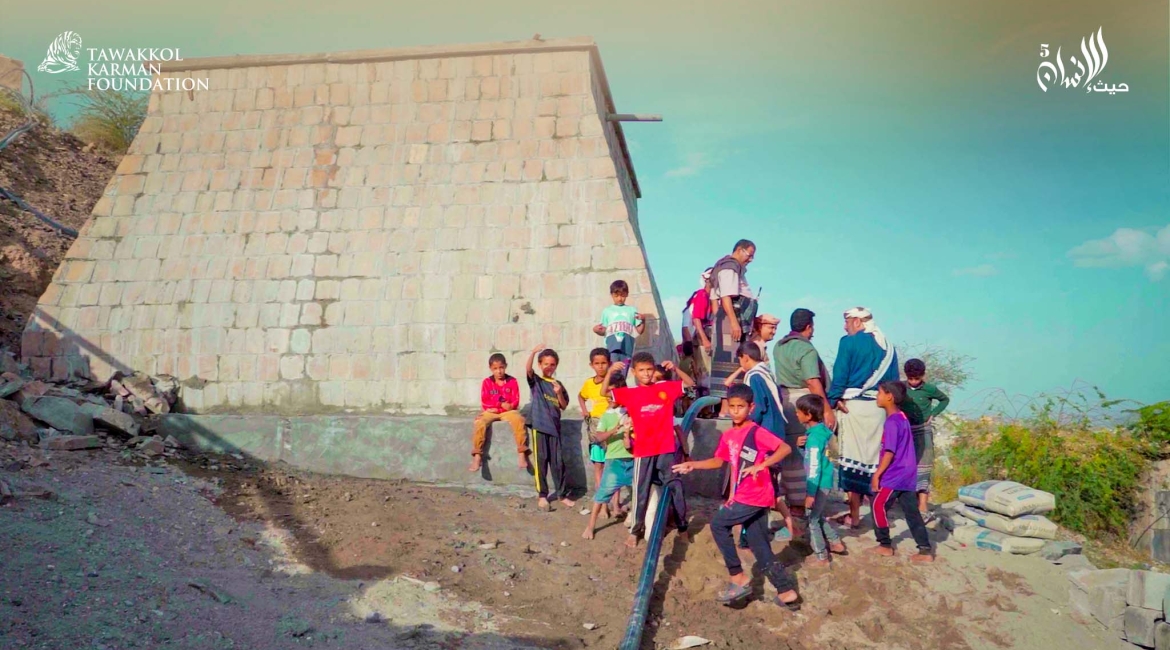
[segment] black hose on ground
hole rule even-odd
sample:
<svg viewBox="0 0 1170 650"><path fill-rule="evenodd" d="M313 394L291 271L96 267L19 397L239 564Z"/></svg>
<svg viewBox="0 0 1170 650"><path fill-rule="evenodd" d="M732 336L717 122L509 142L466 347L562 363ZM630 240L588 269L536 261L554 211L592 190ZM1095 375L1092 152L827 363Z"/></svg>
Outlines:
<svg viewBox="0 0 1170 650"><path fill-rule="evenodd" d="M27 119L24 123L18 126L0 139L0 150L2 150L21 135L29 131L36 126L35 114L33 109L35 93L32 80L26 71L21 71L28 81L30 89L28 100L18 91L11 91L21 106L25 111ZM79 233L75 230L57 222L30 205L17 195L0 185L0 198L6 199L12 202L19 208L30 213L39 220L62 233L75 239Z"/></svg>

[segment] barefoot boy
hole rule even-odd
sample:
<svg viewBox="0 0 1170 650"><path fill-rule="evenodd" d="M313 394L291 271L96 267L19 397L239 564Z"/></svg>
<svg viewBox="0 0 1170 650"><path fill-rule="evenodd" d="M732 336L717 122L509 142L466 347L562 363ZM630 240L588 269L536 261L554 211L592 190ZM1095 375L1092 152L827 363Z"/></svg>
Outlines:
<svg viewBox="0 0 1170 650"><path fill-rule="evenodd" d="M599 420L609 408L609 400L607 394L602 390L610 363L610 353L604 348L595 348L590 353L590 365L596 376L586 379L578 395L579 406L584 418L585 433L589 440L589 459L593 466L595 490L600 486L604 467L606 462L606 448L593 437Z"/></svg>
<svg viewBox="0 0 1170 650"><path fill-rule="evenodd" d="M506 373L507 363L504 354L496 353L489 356L489 368L491 375L484 379L481 388L481 404L483 411L475 420L472 442L472 462L468 469L472 472L478 471L482 464L482 453L488 427L494 422L502 420L512 428L519 458L519 468L524 469L528 467L525 425L524 419L518 410L520 396L517 380Z"/></svg>
<svg viewBox="0 0 1170 650"><path fill-rule="evenodd" d="M902 407L910 423L917 460L917 481L918 507L925 521L930 522L928 507L934 457L934 439L933 418L941 414L949 404L949 397L934 384L927 381L927 370L924 362L919 359L910 359L903 365L908 385L907 398Z"/></svg>
<svg viewBox="0 0 1170 650"><path fill-rule="evenodd" d="M539 498L538 506L541 511L550 511L549 473L555 483L563 504L571 508L576 503L567 497L564 479L564 463L560 450L561 414L568 404L568 394L563 385L554 376L559 363L559 358L556 352L540 344L533 349L526 362L526 374L532 397L530 426L533 431L534 474ZM535 372L533 366L534 359L539 363L540 375Z"/></svg>
<svg viewBox="0 0 1170 650"><path fill-rule="evenodd" d="M671 511L677 523L679 538L687 539L686 505L681 483L671 470L672 466L682 459L676 436L673 413L674 402L681 397L684 385L693 385L691 378L675 368L672 362L663 362L664 370L678 372L682 381L665 381L654 384L655 360L651 354L639 351L630 361L637 386L633 388L621 387L613 389L614 403L627 408L633 427L633 450L636 480L634 506L631 515L635 521L625 545L633 549L646 530L644 521L653 485L670 486ZM614 374L625 370L624 364L619 362L611 365L606 380L607 387L614 383Z"/></svg>
<svg viewBox="0 0 1170 650"><path fill-rule="evenodd" d="M582 537L586 539L593 539L598 516L611 500L610 517L619 515L618 501L620 488L633 486L634 458L628 447L631 424L630 419L622 407L613 406L600 419L592 438L605 444L606 453L603 476L597 485L593 499L593 505L588 523Z"/></svg>
<svg viewBox="0 0 1170 650"><path fill-rule="evenodd" d="M730 585L717 595L717 600L726 606L741 602L751 595L751 576L744 573L731 531L734 526L741 525L747 532L749 543L757 565L779 593L774 602L796 612L800 607L796 580L773 554L768 537L768 513L775 501L775 492L768 468L780 462L792 449L772 433L750 421L748 416L753 406L753 396L750 387L740 384L728 390L728 408L733 427L723 433L713 458L701 461L689 461L675 465L672 470L683 475L697 469L721 469L726 461L731 463L731 496L718 510L711 523L712 535L723 557L730 576Z"/></svg>
<svg viewBox="0 0 1170 650"><path fill-rule="evenodd" d="M900 408L906 397L906 385L900 381L889 381L879 384L876 402L887 414L883 432L881 458L871 482L871 488L874 495L873 509L876 536L879 546L873 550L877 555L892 556L895 552L891 541L887 511L892 502L897 501L900 505L918 549L917 553L911 557L911 562L932 562L934 558L928 533L918 508L915 494L916 482L916 462L912 437L908 420Z"/></svg>

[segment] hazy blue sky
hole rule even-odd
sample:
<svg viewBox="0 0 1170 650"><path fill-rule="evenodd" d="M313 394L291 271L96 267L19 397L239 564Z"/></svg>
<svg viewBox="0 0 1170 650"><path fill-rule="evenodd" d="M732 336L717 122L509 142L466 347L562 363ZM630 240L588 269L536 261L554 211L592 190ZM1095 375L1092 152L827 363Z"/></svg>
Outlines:
<svg viewBox="0 0 1170 650"><path fill-rule="evenodd" d="M1168 106L1168 19L1166 2L942 2L638 2L318 2L258 0L166 4L142 1L103 3L67 1L6 7L0 21L0 51L36 66L50 41L64 29L80 32L89 46L178 46L187 57L241 53L301 52L561 36L589 35L598 40L619 111L664 113L666 121L626 128L643 192L639 218L662 298L674 307L696 286L698 273L745 235L760 244L749 278L764 289L764 309L784 317L800 305L821 315L817 345L829 355L835 351L843 309L865 304L895 342L940 345L973 356L976 379L960 401L976 406L993 387L1018 395L1067 388L1077 379L1098 385L1109 395L1149 401L1170 398L1170 326L1170 110ZM1101 27L1110 54L1100 81L1129 84L1129 93L1112 95L1036 85L1041 43L1079 56L1080 40ZM57 80L35 76L46 89Z"/></svg>

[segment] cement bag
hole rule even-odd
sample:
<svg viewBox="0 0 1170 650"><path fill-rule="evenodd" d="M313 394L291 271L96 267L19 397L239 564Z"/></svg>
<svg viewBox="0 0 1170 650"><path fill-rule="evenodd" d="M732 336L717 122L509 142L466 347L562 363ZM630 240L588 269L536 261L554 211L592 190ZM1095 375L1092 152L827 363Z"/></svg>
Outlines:
<svg viewBox="0 0 1170 650"><path fill-rule="evenodd" d="M958 496L959 500L967 505L976 507L989 512L1014 517L1030 514L1042 514L1055 509L1055 495L1011 481L985 481L960 488Z"/></svg>
<svg viewBox="0 0 1170 650"><path fill-rule="evenodd" d="M1057 525L1043 515L1025 515L1015 518L1006 517L970 506L962 505L959 512L962 516L980 526L1009 535L1045 539L1056 539Z"/></svg>
<svg viewBox="0 0 1170 650"><path fill-rule="evenodd" d="M976 546L978 548L1013 554L1027 554L1040 551L1047 542L1039 539L1019 537L1008 535L978 526L964 526L955 528L952 534L953 538L962 543Z"/></svg>

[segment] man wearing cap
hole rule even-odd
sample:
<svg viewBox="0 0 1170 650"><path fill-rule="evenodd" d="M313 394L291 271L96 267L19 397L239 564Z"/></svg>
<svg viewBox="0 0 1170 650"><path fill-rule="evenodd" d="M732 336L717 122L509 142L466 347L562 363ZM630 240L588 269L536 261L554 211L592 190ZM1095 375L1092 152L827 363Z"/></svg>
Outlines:
<svg viewBox="0 0 1170 650"><path fill-rule="evenodd" d="M876 404L877 387L881 382L897 380L899 376L896 350L874 322L872 314L865 307L857 307L844 313L846 336L841 338L827 395L828 399L838 411L837 417L840 446L840 486L850 497L849 525L854 528L860 527L859 511L862 496L871 494L870 483L880 458L885 411Z"/></svg>

